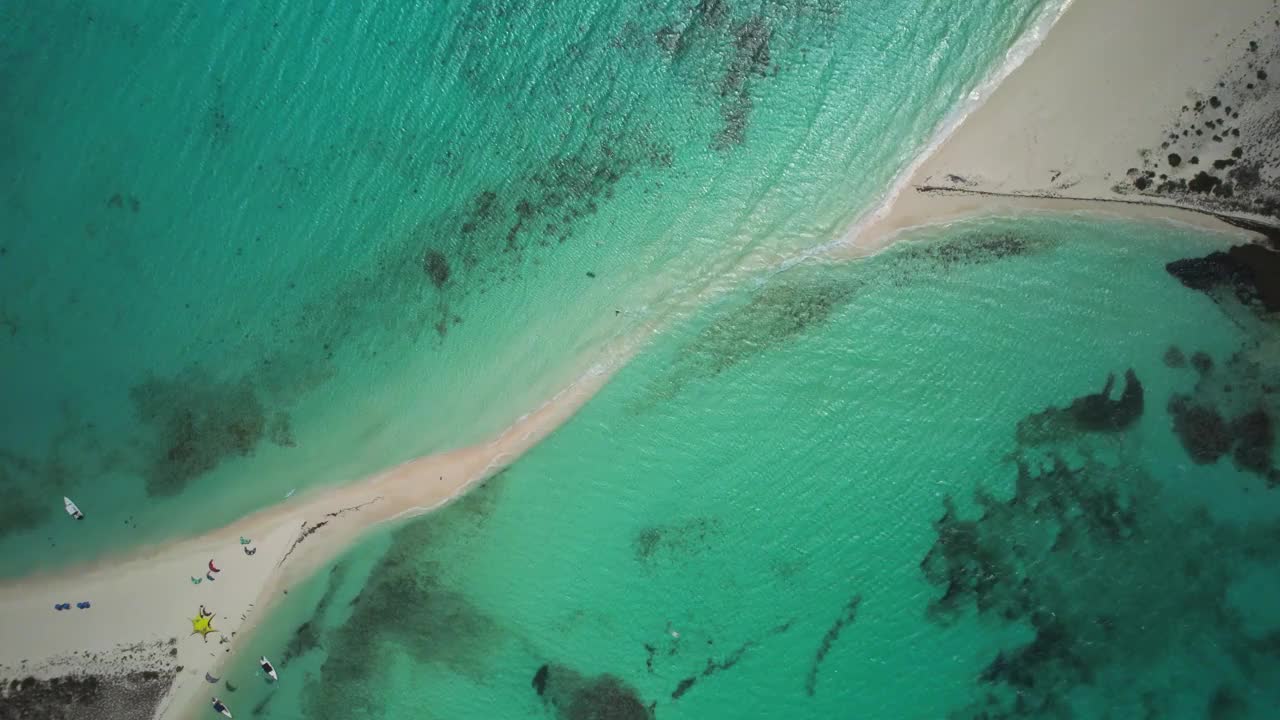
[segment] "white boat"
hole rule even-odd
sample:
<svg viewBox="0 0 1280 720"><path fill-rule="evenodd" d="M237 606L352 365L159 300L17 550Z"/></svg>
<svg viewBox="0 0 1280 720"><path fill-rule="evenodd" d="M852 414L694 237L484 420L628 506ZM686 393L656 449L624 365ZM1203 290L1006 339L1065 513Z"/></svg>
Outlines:
<svg viewBox="0 0 1280 720"><path fill-rule="evenodd" d="M69 498L64 496L64 506L67 513L75 519L80 520L84 519L84 515L73 501Z"/></svg>
<svg viewBox="0 0 1280 720"><path fill-rule="evenodd" d="M260 665L264 672L270 677L272 681L278 681L278 674L272 665L264 655L260 659Z"/></svg>
<svg viewBox="0 0 1280 720"><path fill-rule="evenodd" d="M228 708L215 697L212 702L214 709L223 715L228 718L233 718L232 714Z"/></svg>

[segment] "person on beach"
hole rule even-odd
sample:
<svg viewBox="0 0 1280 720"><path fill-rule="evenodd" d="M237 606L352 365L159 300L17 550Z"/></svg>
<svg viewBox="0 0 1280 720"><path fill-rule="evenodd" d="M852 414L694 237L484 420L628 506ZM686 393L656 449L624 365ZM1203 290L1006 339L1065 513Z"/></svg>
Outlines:
<svg viewBox="0 0 1280 720"><path fill-rule="evenodd" d="M206 610L205 606L201 604L199 611L199 615L202 617L212 617L213 613Z"/></svg>

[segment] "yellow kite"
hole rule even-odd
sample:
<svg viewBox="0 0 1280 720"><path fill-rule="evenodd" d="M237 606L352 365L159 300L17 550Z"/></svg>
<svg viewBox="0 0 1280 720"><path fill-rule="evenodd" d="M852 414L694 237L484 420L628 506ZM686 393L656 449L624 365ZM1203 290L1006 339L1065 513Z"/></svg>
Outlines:
<svg viewBox="0 0 1280 720"><path fill-rule="evenodd" d="M199 633L207 642L207 635L212 632L220 632L211 626L212 617L199 616L192 619L193 634Z"/></svg>

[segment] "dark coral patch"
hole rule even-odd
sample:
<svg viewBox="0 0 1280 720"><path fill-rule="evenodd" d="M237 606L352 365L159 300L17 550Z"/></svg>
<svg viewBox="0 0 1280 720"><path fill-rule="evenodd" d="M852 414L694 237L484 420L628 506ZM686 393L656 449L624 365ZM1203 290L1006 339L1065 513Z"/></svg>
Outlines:
<svg viewBox="0 0 1280 720"><path fill-rule="evenodd" d="M436 288L441 288L448 282L451 272L449 261L444 254L437 250L432 249L427 251L424 257L423 268L429 279Z"/></svg>
<svg viewBox="0 0 1280 720"><path fill-rule="evenodd" d="M754 104L750 79L767 77L771 61L770 44L774 33L767 17L756 15L732 28L733 53L721 79L719 89L722 126L713 139L713 147L718 150L726 150L741 144L745 141L746 131Z"/></svg>
<svg viewBox="0 0 1280 720"><path fill-rule="evenodd" d="M1214 363L1211 356L1207 353L1203 351L1198 351L1192 354L1191 364L1198 374L1202 376L1208 375L1212 371Z"/></svg>
<svg viewBox="0 0 1280 720"><path fill-rule="evenodd" d="M1239 692L1227 685L1222 685L1215 691L1208 704L1206 716L1207 720L1245 720L1250 717L1249 705Z"/></svg>
<svg viewBox="0 0 1280 720"><path fill-rule="evenodd" d="M1144 409L1144 395L1143 386L1131 368L1125 372L1125 386L1117 400L1109 398L1114 386L1115 376L1110 375L1100 392L1078 398L1065 408L1050 408L1021 420L1017 428L1017 440L1024 444L1038 444L1059 440L1072 433L1091 432L1117 432L1127 429L1141 417Z"/></svg>
<svg viewBox="0 0 1280 720"><path fill-rule="evenodd" d="M1182 368L1186 366L1187 362L1186 358L1181 349L1176 346L1170 345L1164 354L1162 359L1166 367L1173 368Z"/></svg>
<svg viewBox="0 0 1280 720"><path fill-rule="evenodd" d="M1259 474L1266 474L1271 470L1273 463L1273 449L1275 441L1274 427L1270 415L1261 407L1237 417L1231 424L1231 431L1237 442L1232 455L1236 465L1242 469Z"/></svg>
<svg viewBox="0 0 1280 720"><path fill-rule="evenodd" d="M422 559L423 548L430 546L439 518L427 517L415 521L393 533L391 546L375 566L359 595L352 601L350 618L323 642L329 654L321 668L321 679L309 688L306 701L307 717L320 719L349 717L354 713L378 716L383 713L384 698L370 678L378 674L382 655L390 645L420 663L441 666L450 671L481 680L488 676L489 653L504 637L496 621L441 578L439 564Z"/></svg>
<svg viewBox="0 0 1280 720"><path fill-rule="evenodd" d="M531 682L531 685L539 696L543 696L546 691L547 680L549 673L549 664L544 664L538 668Z"/></svg>
<svg viewBox="0 0 1280 720"><path fill-rule="evenodd" d="M1216 298L1216 293L1224 290L1232 292L1245 305L1259 305L1268 312L1280 311L1280 253L1258 244L1247 244L1233 247L1226 252L1214 252L1202 258L1192 258L1174 261L1166 265L1167 271L1189 288L1210 294Z"/></svg>
<svg viewBox="0 0 1280 720"><path fill-rule="evenodd" d="M1194 462L1201 464L1211 464L1230 451L1233 442L1230 426L1218 411L1213 408L1193 402L1187 396L1175 395L1170 401L1168 409L1173 418L1173 430Z"/></svg>
<svg viewBox="0 0 1280 720"><path fill-rule="evenodd" d="M751 298L750 302L720 315L694 339L682 348L669 375L654 382L641 408L674 396L687 384L697 379L713 377L754 356L786 342L825 322L852 298L857 285L844 279L823 278L805 282L780 282L769 285Z"/></svg>
<svg viewBox="0 0 1280 720"><path fill-rule="evenodd" d="M1269 475L1273 466L1273 450L1275 442L1274 424L1268 411L1259 405L1229 421L1214 407L1204 402L1198 402L1185 395L1174 395L1169 402L1168 410L1173 419L1173 430L1194 462L1201 464L1212 464L1228 453L1232 454L1235 464L1244 470L1265 476Z"/></svg>
<svg viewBox="0 0 1280 720"><path fill-rule="evenodd" d="M286 646L281 659L286 663L320 646L320 632L317 625L324 617L334 599L335 594L345 577L346 571L346 563L338 563L330 569L325 590L310 619L302 623L295 631Z"/></svg>
<svg viewBox="0 0 1280 720"><path fill-rule="evenodd" d="M698 517L672 524L648 526L639 531L633 541L635 556L638 561L648 563L658 562L663 559L672 560L685 558L708 549L722 532L721 524L714 518Z"/></svg>
<svg viewBox="0 0 1280 720"><path fill-rule="evenodd" d="M856 620L858 609L862 599L860 595L855 595L848 602L842 610L840 614L826 632L812 660L805 684L806 693L810 696L816 695L818 675L823 662L845 628Z"/></svg>
<svg viewBox="0 0 1280 720"><path fill-rule="evenodd" d="M151 429L152 437L145 456L144 474L148 496L165 496L177 494L191 481L212 470L227 459L250 456L268 433L268 411L255 387L247 379L221 383L199 372L190 372L172 379L151 378L131 389L130 395L139 419ZM281 423L278 414L274 422Z"/></svg>
<svg viewBox="0 0 1280 720"><path fill-rule="evenodd" d="M1027 239L1012 233L993 233L980 235L968 238L926 244L918 248L913 248L910 254L924 256L948 265L971 264L988 260L1025 254L1031 247Z"/></svg>
<svg viewBox="0 0 1280 720"><path fill-rule="evenodd" d="M684 695L687 691L691 689L696 682L698 678L696 675L683 678L677 685L677 686L671 694L672 700L677 700Z"/></svg>
<svg viewBox="0 0 1280 720"><path fill-rule="evenodd" d="M464 235L470 235L480 230L501 216L501 210L496 192L489 190L480 192L472 198L465 212L463 220L459 228L460 233Z"/></svg>
<svg viewBox="0 0 1280 720"><path fill-rule="evenodd" d="M566 666L555 664L544 664L538 668L531 684L543 701L559 720L652 720L654 716L651 707L644 704L637 691L621 679L609 674L588 677Z"/></svg>
<svg viewBox="0 0 1280 720"><path fill-rule="evenodd" d="M681 680L671 694L672 700L677 700L689 691L699 679L708 678L718 673L729 670L738 664L746 654L761 645L764 639L785 633L792 627L792 622L786 622L770 629L764 636L746 641L721 659L707 658L705 665L700 674L687 677ZM652 673L652 656L646 663ZM652 654L652 646L646 645L646 649Z"/></svg>
<svg viewBox="0 0 1280 720"><path fill-rule="evenodd" d="M720 128L712 135L710 146L717 151L728 151L745 143L753 113L759 84L778 75L782 68L779 57L801 47L826 44L834 36L835 20L841 13L837 0L803 0L785 3L766 3L747 15L736 16L727 0L700 0L682 18L659 27L653 35L654 42L666 55L677 72L685 74L700 91L708 92L721 118Z"/></svg>
<svg viewBox="0 0 1280 720"><path fill-rule="evenodd" d="M6 474L3 462L4 458L0 457L0 497L5 498L0 504L0 538L37 527L45 521L50 514L48 504L32 496L23 490L23 485L3 482Z"/></svg>
<svg viewBox="0 0 1280 720"><path fill-rule="evenodd" d="M935 526L938 538L920 565L927 580L941 591L929 605L929 618L948 625L959 620L971 606L981 616L1031 630L1031 639L998 651L978 678L985 687L976 701L949 717L969 719L1063 717L1085 716L1075 704L1079 698L1097 691L1126 694L1153 709L1152 684L1145 680L1145 668L1174 653L1194 654L1207 645L1221 649L1239 671L1259 682L1268 651L1227 600L1228 590L1248 568L1269 567L1280 555L1274 523L1245 531L1230 523L1220 524L1201 507L1167 495L1163 485L1138 468L1088 458L1075 467L1054 454L1048 467L1015 457L1018 471L1012 495L1003 499L981 490L976 491L977 518L962 518L950 498ZM1088 455L1087 445L1072 446Z"/></svg>

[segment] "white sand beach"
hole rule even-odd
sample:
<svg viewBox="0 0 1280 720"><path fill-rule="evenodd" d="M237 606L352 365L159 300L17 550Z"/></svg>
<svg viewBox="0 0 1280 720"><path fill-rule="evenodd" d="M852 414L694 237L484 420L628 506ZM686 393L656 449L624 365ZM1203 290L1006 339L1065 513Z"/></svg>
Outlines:
<svg viewBox="0 0 1280 720"><path fill-rule="evenodd" d="M1006 214L1028 211L1087 212L1141 219L1167 220L1252 236L1220 220L1214 213L1266 221L1254 213L1237 210L1194 193L1144 194L1131 187L1130 168L1144 169L1143 156L1148 156L1153 173L1187 176L1226 156L1239 144L1266 144L1267 138L1247 136L1267 132L1266 118L1278 100L1269 85L1251 80L1254 69L1273 57L1251 52L1248 42L1274 35L1280 10L1272 0L1244 0L1223 4L1157 0L1110 3L1103 0L1074 0L1034 53L1010 74L910 175L897 196L875 217L862 222L838 253L843 256L868 254L884 248L901 230L983 214ZM1180 140L1188 149L1160 147L1175 124L1188 130L1195 106L1221 94L1224 105L1245 94L1251 102L1234 110L1243 116L1226 122L1244 135L1216 143L1209 133ZM1159 159L1172 150L1188 157L1176 170L1162 165ZM1260 158L1264 175L1275 175L1275 157ZM1193 155L1203 156L1195 167L1188 162Z"/></svg>
<svg viewBox="0 0 1280 720"><path fill-rule="evenodd" d="M468 488L497 472L564 423L608 380L609 373L598 368L487 443L417 459L359 482L294 498L206 535L154 547L141 553L0 584L0 677L45 679L74 672L119 673L155 668L158 661L179 670L167 696L160 701L155 718L187 718L203 712L211 691L204 673L220 676L222 660L231 654L235 637L244 637L286 589L344 550L374 525L427 512L461 495ZM192 632L192 622L202 605L214 614L213 626L217 631L204 638ZM255 555L245 555L240 538L250 539ZM55 604L72 602L71 610L55 611ZM211 559L220 572L206 578ZM86 611L74 606L82 599L92 603Z"/></svg>
<svg viewBox="0 0 1280 720"><path fill-rule="evenodd" d="M840 256L861 256L887 246L904 228L947 222L964 216L1036 210L1105 212L1123 216L1166 219L1241 232L1214 216L1215 208L1192 204L1182 196L1154 197L1114 188L1135 178L1127 169L1141 166L1140 149L1160 153L1160 140L1183 107L1203 100L1240 59L1250 32L1280 13L1272 0L1201 3L1190 0L1075 0L1041 45L914 173L899 196L842 247ZM557 396L489 443L418 459L364 480L294 498L211 533L81 567L0 583L0 677L52 677L102 664L127 668L130 647L146 644L180 672L154 714L158 719L194 716L211 695L204 673L220 674L219 665L284 590L332 558L376 524L438 508L514 460L572 416L610 377L598 371ZM214 611L217 634L192 636L192 620L201 604ZM212 559L222 572L197 584ZM245 556L239 538L251 538L257 554ZM1205 164L1231 151L1224 143L1221 153L1203 151ZM55 603L73 602L70 611L54 611ZM79 611L73 603L90 600L93 608Z"/></svg>

